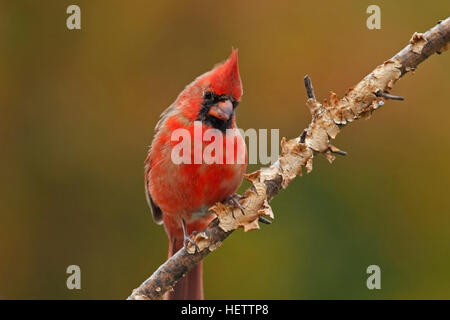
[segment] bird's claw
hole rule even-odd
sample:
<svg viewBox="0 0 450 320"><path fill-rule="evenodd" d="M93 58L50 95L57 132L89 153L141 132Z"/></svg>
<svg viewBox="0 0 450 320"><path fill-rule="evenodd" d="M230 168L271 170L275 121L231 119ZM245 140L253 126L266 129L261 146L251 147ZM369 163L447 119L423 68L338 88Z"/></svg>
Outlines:
<svg viewBox="0 0 450 320"><path fill-rule="evenodd" d="M226 201L232 205L233 205L241 210L242 214L245 215L245 212L243 207L240 203L239 200L242 199L242 196L236 193L233 194L227 197ZM261 216L258 218L259 222L266 224L270 224L273 222L272 221L268 219ZM234 211L232 211L232 215L235 220Z"/></svg>
<svg viewBox="0 0 450 320"><path fill-rule="evenodd" d="M187 249L189 243L191 243L195 248L198 253L200 250L197 244L192 238L194 236L198 233L197 231L193 231L191 235L190 236L184 235L184 248Z"/></svg>
<svg viewBox="0 0 450 320"><path fill-rule="evenodd" d="M186 251L190 242L195 248L197 252L200 252L200 250L198 246L194 240L191 238L194 236L199 232L195 231L193 231L189 236L187 229L185 220L182 217L181 222L183 233L184 238L183 245L184 243L184 248Z"/></svg>
<svg viewBox="0 0 450 320"><path fill-rule="evenodd" d="M240 209L243 215L245 215L245 212L243 207L240 203L239 201L242 197L242 196L236 193L229 195L226 199L227 202L236 207ZM232 214L235 219L233 211Z"/></svg>

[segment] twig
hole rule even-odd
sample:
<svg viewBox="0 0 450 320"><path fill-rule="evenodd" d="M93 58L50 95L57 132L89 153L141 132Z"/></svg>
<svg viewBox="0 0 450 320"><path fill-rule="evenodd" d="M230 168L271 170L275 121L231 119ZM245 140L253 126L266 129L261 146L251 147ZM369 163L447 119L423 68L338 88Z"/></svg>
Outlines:
<svg viewBox="0 0 450 320"><path fill-rule="evenodd" d="M379 90L376 93L375 91L375 96L380 97L382 97L386 99L397 100L403 101L405 97L392 95L391 94L383 92Z"/></svg>
<svg viewBox="0 0 450 320"><path fill-rule="evenodd" d="M304 166L309 173L312 169L312 161L315 154L322 153L331 163L334 159L332 153L346 154L330 144L330 139L334 139L342 127L355 120L368 117L384 103L384 98L391 99L395 97L388 93L397 80L408 72L416 69L419 64L434 53L447 51L450 40L450 18L446 18L424 34L415 33L411 39L409 44L393 57L377 67L340 99L333 93L322 104L316 101L311 81L307 75L304 80L308 98L306 103L312 115L312 121L299 137L289 140L281 139L282 153L277 162L268 168L263 168L245 176L253 184L244 194L241 203L245 211L245 215L237 208L219 203L209 209L218 216L205 230L193 237L197 246L190 245L180 250L162 265L130 295L128 299L160 299L191 269L211 252L218 248L227 237L239 227L243 227L245 231L259 228L259 217L274 217L268 202L281 190L285 188L297 175L301 175Z"/></svg>
<svg viewBox="0 0 450 320"><path fill-rule="evenodd" d="M307 94L307 98L310 99L314 99L315 101L315 97L314 90L312 84L312 82L309 76L307 74L304 78L304 83L306 90Z"/></svg>

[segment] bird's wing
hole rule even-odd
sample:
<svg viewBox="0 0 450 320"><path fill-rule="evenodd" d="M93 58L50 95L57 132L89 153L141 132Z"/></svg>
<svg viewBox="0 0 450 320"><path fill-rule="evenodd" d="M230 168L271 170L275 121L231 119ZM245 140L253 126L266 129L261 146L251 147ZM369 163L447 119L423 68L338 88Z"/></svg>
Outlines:
<svg viewBox="0 0 450 320"><path fill-rule="evenodd" d="M148 186L149 183L148 178L151 168L151 161L150 156L151 152L149 150L149 154L146 160L145 171L145 193L147 202L151 210L152 215L153 219L156 224L161 225L163 222L163 216L162 211L154 202L151 196L149 191Z"/></svg>
<svg viewBox="0 0 450 320"><path fill-rule="evenodd" d="M153 219L155 223L159 225L163 223L163 214L161 209L154 202L149 191L148 187L149 181L148 182L149 175L151 168L151 147L150 147L147 158L145 162L145 192L147 201L152 213ZM158 122L155 128L155 138L162 127L164 122L168 117L171 114L175 111L175 106L171 105L162 113Z"/></svg>

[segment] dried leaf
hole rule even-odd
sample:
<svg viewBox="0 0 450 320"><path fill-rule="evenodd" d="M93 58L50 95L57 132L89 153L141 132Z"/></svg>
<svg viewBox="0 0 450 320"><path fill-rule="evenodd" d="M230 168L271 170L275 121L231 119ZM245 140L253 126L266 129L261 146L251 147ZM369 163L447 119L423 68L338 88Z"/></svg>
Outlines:
<svg viewBox="0 0 450 320"><path fill-rule="evenodd" d="M307 160L306 167L305 165L307 172L308 173L310 173L311 172L313 168L312 163L313 165L313 158L312 156Z"/></svg>
<svg viewBox="0 0 450 320"><path fill-rule="evenodd" d="M287 142L286 143L286 139L282 139L282 143L281 146L282 152L281 156L279 160L279 165L281 173L282 178L282 182L281 184L282 188L286 188L289 183L298 175L301 175L302 171L302 167L306 165L308 159L312 157L312 151L303 144L299 144L298 139L292 139Z"/></svg>
<svg viewBox="0 0 450 320"><path fill-rule="evenodd" d="M339 102L339 98L338 98L337 94L332 91L330 91L330 103L331 107L335 107L337 106Z"/></svg>
<svg viewBox="0 0 450 320"><path fill-rule="evenodd" d="M326 126L327 134L333 139L335 138L340 131L339 127L333 122L335 121L329 121Z"/></svg>
<svg viewBox="0 0 450 320"><path fill-rule="evenodd" d="M196 246L192 243L188 242L186 249L186 251L190 254L194 254L198 248L198 251L202 251L210 246L210 242L205 232L201 232L196 234L191 239L195 242Z"/></svg>
<svg viewBox="0 0 450 320"><path fill-rule="evenodd" d="M313 115L313 116L318 113L322 106L321 104L314 99L311 99L311 98L307 100L306 103L307 106L310 111L311 115Z"/></svg>
<svg viewBox="0 0 450 320"><path fill-rule="evenodd" d="M251 182L258 181L260 174L260 170L258 170L248 174L244 174L244 177L247 181ZM281 141L281 145L283 145L283 141Z"/></svg>
<svg viewBox="0 0 450 320"><path fill-rule="evenodd" d="M237 228L235 219L233 217L228 207L221 203L216 203L211 209L217 216L220 222L219 226L226 232L233 230Z"/></svg>
<svg viewBox="0 0 450 320"><path fill-rule="evenodd" d="M327 150L329 141L328 134L326 130L323 125L323 122L319 119L312 123L307 132L305 142L306 145L313 150L320 152L324 152Z"/></svg>
<svg viewBox="0 0 450 320"><path fill-rule="evenodd" d="M329 150L324 153L324 154L326 158L329 162L330 163L332 163L335 159L335 157Z"/></svg>
<svg viewBox="0 0 450 320"><path fill-rule="evenodd" d="M219 240L218 242L210 244L209 248L208 246L209 251L211 251L211 252L215 250L221 246L222 244L221 240L220 242Z"/></svg>
<svg viewBox="0 0 450 320"><path fill-rule="evenodd" d="M258 212L258 216L263 216L263 215L272 219L274 219L274 215L272 209L267 200L268 199L265 199L263 205L259 211Z"/></svg>
<svg viewBox="0 0 450 320"><path fill-rule="evenodd" d="M260 228L257 217L256 219L255 219L250 221L244 224L243 223L244 232L260 229Z"/></svg>
<svg viewBox="0 0 450 320"><path fill-rule="evenodd" d="M418 54L421 54L423 48L427 43L428 42L423 33L419 33L415 32L409 42L411 45L411 47L412 51Z"/></svg>
<svg viewBox="0 0 450 320"><path fill-rule="evenodd" d="M260 215L267 214L264 203L266 201L266 187L264 183L258 181L253 183L253 190L249 189L244 193L242 207L244 208L245 214L238 208L231 208L230 206L226 206L221 203L217 203L211 210L216 214L219 220L219 227L226 232L242 227L246 231L257 229L259 229L258 219Z"/></svg>

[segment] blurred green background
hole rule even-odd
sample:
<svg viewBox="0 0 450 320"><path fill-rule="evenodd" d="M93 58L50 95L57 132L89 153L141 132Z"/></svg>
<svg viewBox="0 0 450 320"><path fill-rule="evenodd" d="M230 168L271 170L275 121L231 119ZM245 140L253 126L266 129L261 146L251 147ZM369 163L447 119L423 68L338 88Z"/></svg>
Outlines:
<svg viewBox="0 0 450 320"><path fill-rule="evenodd" d="M170 105L186 84L228 56L232 46L239 48L244 96L238 110L238 123L241 128L280 128L281 136L296 137L309 122L302 79L305 74L311 75L318 98L326 98L330 89L341 95L376 66L405 46L414 31L424 31L450 14L450 3L446 1L158 1L0 1L0 131L2 177L0 184L0 299L123 299L166 259L167 241L163 228L154 224L145 200L143 186L143 163L159 114ZM391 101L368 121L359 121L344 129L334 144L350 153L331 164L316 156L312 173L296 180L271 203L277 218L273 224L247 234L239 230L205 261L205 290L207 299L311 299L450 298L450 169L450 94L449 85L450 53L427 59L414 74L407 74L391 93L406 96L405 102ZM69 31L66 27L66 7L74 2L82 8L82 31ZM66 266L73 264L81 266L82 290L66 289ZM381 267L382 290L366 289L366 268L373 263ZM366 7L372 3L381 6L381 30L366 29Z"/></svg>

